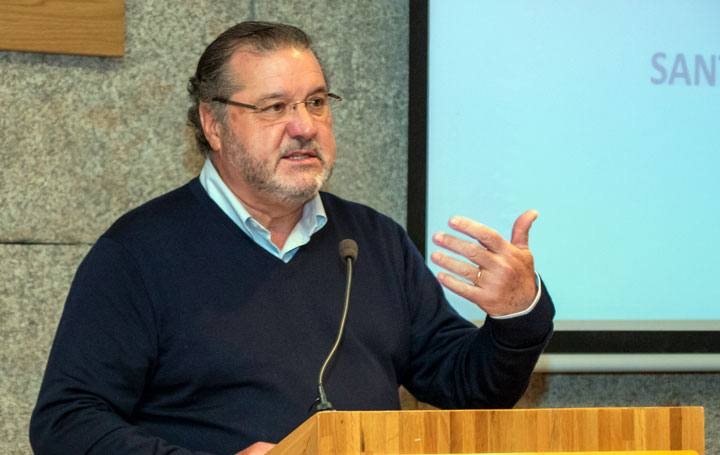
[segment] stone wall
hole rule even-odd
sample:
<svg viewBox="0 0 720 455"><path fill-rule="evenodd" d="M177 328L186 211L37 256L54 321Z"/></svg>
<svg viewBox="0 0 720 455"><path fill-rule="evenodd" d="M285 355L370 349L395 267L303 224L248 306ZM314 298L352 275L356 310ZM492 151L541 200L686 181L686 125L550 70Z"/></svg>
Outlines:
<svg viewBox="0 0 720 455"><path fill-rule="evenodd" d="M30 455L27 427L52 339L74 271L94 240L122 213L187 181L198 173L202 160L194 150L191 135L184 122L188 103L185 86L203 49L217 34L236 22L255 19L294 23L311 34L332 82L332 90L346 98L333 114L338 147L337 167L329 189L343 197L371 205L405 224L406 182L408 43L408 2L401 0L343 2L329 0L215 1L177 0L169 4L144 0L126 0L126 56L120 59L0 52L0 301L0 454ZM520 406L652 405L687 404L707 406L708 447L714 446L717 434L719 375L685 375L537 375ZM406 397L406 407L422 406Z"/></svg>

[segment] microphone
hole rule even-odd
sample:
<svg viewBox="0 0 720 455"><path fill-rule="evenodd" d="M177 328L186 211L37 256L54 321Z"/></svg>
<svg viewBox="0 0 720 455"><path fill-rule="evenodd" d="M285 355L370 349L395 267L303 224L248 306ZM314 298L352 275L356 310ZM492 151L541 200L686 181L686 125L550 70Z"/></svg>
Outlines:
<svg viewBox="0 0 720 455"><path fill-rule="evenodd" d="M311 413L326 411L334 411L332 404L328 400L323 387L323 378L325 370L340 343L347 317L351 284L352 272L352 263L357 260L358 250L357 243L351 239L344 239L339 244L338 250L341 260L347 264L347 279L343 313L340 326L336 340L320 371L318 381L318 397L311 409Z"/></svg>
<svg viewBox="0 0 720 455"><path fill-rule="evenodd" d="M357 261L358 249L358 245L354 240L350 239L343 239L339 244L339 248L338 248L341 260L346 261L349 257L353 261Z"/></svg>

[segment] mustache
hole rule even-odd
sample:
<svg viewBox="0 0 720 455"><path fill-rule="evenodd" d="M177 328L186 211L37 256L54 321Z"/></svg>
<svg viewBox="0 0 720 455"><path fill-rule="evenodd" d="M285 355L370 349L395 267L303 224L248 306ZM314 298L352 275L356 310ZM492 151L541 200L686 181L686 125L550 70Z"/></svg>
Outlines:
<svg viewBox="0 0 720 455"><path fill-rule="evenodd" d="M316 141L312 139L309 140L305 139L292 139L291 141L281 146L278 152L277 161L279 163L282 157L295 151L302 150L312 151L321 163L325 162L323 147Z"/></svg>

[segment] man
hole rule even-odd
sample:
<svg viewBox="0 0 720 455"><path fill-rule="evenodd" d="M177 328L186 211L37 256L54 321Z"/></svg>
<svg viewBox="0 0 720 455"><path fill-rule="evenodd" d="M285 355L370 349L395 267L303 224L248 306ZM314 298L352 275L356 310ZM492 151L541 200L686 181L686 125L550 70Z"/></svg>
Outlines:
<svg viewBox="0 0 720 455"><path fill-rule="evenodd" d="M510 244L486 227L467 219L452 218L450 227L479 240L472 243L447 234L435 235L436 244L467 257L466 263L437 252L431 259L449 271L438 276L445 287L475 302L491 316L481 330L460 318L448 305L439 286L402 229L390 219L366 207L318 191L333 171L335 150L330 103L341 98L332 94L306 34L286 25L249 22L230 28L206 49L188 88L195 104L188 113L201 149L209 156L199 178L124 215L98 241L77 271L58 330L30 430L34 453L131 454L175 454L244 453L264 453L307 418L316 390L318 372L338 332L346 269L336 252L340 240L353 238L359 247L345 335L323 381L336 409L366 410L399 408L398 385L404 385L420 399L442 407L511 407L522 394L535 363L552 330L553 305L536 277L526 241L536 212L529 211L517 220Z"/></svg>

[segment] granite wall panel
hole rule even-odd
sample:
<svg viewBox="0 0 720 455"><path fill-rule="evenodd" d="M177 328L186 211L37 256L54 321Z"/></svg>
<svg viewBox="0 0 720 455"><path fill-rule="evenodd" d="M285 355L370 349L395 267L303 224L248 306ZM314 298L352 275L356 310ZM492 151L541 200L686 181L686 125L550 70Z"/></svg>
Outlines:
<svg viewBox="0 0 720 455"><path fill-rule="evenodd" d="M281 22L293 23L312 31L318 53L329 76L332 90L346 98L333 114L338 144L337 166L328 188L342 197L366 203L387 214L404 225L406 208L408 68L408 6L406 1L355 1L350 9L349 2L326 0L297 2L288 1L283 8L276 9L271 2L257 2L256 11L258 17L272 17Z"/></svg>
<svg viewBox="0 0 720 455"><path fill-rule="evenodd" d="M0 240L12 242L91 242L121 214L143 202L181 184L197 174L203 159L195 152L191 133L184 123L188 103L186 84L203 49L217 34L236 22L251 19L293 22L312 35L324 64L332 78L333 89L347 98L334 112L339 154L335 175L328 188L343 197L371 204L404 224L405 218L405 177L408 7L404 1L368 2L219 1L215 2L178 1L169 9L147 1L127 1L126 57L120 59L0 52L0 115L2 165L0 169Z"/></svg>
<svg viewBox="0 0 720 455"><path fill-rule="evenodd" d="M24 455L32 453L30 449L27 430L31 411L34 407L50 347L57 327L63 304L76 268L89 249L88 245L5 245L0 245L0 336L0 455Z"/></svg>
<svg viewBox="0 0 720 455"><path fill-rule="evenodd" d="M346 99L333 113L338 146L337 168L328 189L346 198L368 203L404 224L406 195L408 2L404 0L368 1L311 0L300 2L292 0L176 0L171 4L144 0L126 0L126 57L120 59L0 52L0 277L0 436L0 454L30 455L27 426L57 322L75 268L95 238L125 211L190 179L198 172L203 159L196 153L184 118L188 103L185 86L204 47L228 26L245 19L292 22L311 33L334 90ZM689 404L706 406L708 454L720 453L718 431L720 375L704 374L650 375L536 375L520 406L547 407ZM421 406L405 394L402 401L407 408Z"/></svg>

